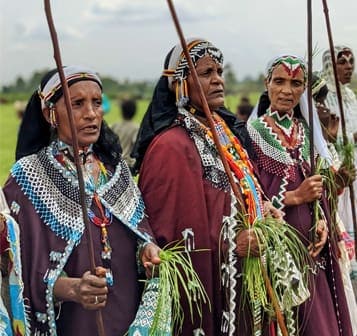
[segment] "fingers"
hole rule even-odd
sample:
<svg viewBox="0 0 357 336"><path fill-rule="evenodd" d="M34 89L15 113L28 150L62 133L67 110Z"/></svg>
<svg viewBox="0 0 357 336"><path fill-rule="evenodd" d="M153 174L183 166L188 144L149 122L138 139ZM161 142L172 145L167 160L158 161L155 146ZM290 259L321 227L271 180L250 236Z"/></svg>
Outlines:
<svg viewBox="0 0 357 336"><path fill-rule="evenodd" d="M308 248L310 256L313 258L315 258L319 255L327 241L328 235L327 222L326 224L325 220L320 220L317 225L316 232L316 236L317 234L318 241L313 244L310 244Z"/></svg>
<svg viewBox="0 0 357 336"><path fill-rule="evenodd" d="M160 264L161 260L159 256L160 250L161 250L156 244L152 243L148 243L143 249L141 260L144 267L149 266L154 264L156 265Z"/></svg>
<svg viewBox="0 0 357 336"><path fill-rule="evenodd" d="M236 239L237 246L236 251L239 257L256 256L254 257L260 256L260 248L257 237L256 236L253 230L247 229L248 230L244 230L240 231Z"/></svg>
<svg viewBox="0 0 357 336"><path fill-rule="evenodd" d="M107 299L108 289L105 278L94 275L88 271L83 274L80 282L78 290L78 294L79 300L83 307L91 310L103 308L105 306ZM102 274L102 267L98 267L96 270L96 273Z"/></svg>

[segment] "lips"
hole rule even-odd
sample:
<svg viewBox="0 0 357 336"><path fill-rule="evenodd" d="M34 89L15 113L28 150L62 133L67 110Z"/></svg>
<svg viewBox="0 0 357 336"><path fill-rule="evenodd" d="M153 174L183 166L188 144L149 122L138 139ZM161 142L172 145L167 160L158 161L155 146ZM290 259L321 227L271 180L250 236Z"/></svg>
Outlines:
<svg viewBox="0 0 357 336"><path fill-rule="evenodd" d="M209 94L212 95L222 95L223 97L224 93L224 90L219 89L214 91L213 91Z"/></svg>
<svg viewBox="0 0 357 336"><path fill-rule="evenodd" d="M83 131L87 133L93 133L98 131L99 129L99 127L97 125L93 124L89 125L87 125L83 127L80 128L80 131Z"/></svg>

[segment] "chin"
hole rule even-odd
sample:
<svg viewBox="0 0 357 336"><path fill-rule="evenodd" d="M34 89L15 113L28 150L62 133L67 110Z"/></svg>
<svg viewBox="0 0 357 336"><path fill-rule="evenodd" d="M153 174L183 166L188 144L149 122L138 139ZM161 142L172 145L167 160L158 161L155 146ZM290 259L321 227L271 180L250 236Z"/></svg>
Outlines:
<svg viewBox="0 0 357 336"><path fill-rule="evenodd" d="M96 143L98 141L99 137L99 135L94 137L89 137L85 139L78 139L79 147L87 147L91 145Z"/></svg>

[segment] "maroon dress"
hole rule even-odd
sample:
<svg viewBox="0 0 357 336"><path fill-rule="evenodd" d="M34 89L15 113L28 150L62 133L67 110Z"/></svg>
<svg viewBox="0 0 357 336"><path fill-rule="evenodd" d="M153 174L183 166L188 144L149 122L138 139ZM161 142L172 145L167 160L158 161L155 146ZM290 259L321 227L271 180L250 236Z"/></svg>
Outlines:
<svg viewBox="0 0 357 336"><path fill-rule="evenodd" d="M96 317L95 311L86 310L79 304L72 302L56 302L56 298L48 296L50 277L50 272L60 268L61 272L60 276L80 277L91 268L88 255L88 242L85 231L75 245L69 243L67 237L69 230L76 230L75 226L67 223L67 226L61 225L60 220L73 215L73 222L77 221L78 209L76 204L72 207L61 208L62 203L71 204L69 200L75 193L68 183L61 179L62 175L47 162L44 155L39 161L34 155L29 163L38 165L37 169L46 171L48 175L42 174L42 184L35 185L19 177L32 176L17 172L20 167L27 170L22 163L28 158L20 159L12 173L17 177L10 177L4 188L7 201L11 209L11 214L19 224L21 235L21 251L23 270L24 292L25 301L29 309L32 334L41 335L50 335L50 331L65 336L97 336ZM113 210L112 222L107 228L112 251L111 267L114 280L113 286L109 287L109 292L106 305L102 310L105 331L107 336L117 336L125 334L134 318L139 304L141 293L136 255L138 246L138 232L151 232L146 218L140 220L135 229L123 224ZM118 196L120 187L124 189L131 185L128 169L124 163L118 163L123 165L121 172L126 176L115 177L116 183L105 190L111 195L107 199L109 203ZM91 223L96 266L103 265L101 257L102 247L101 243L100 228ZM58 201L50 203L46 194L58 189L59 184L67 183L59 194ZM98 207L93 202L90 209L98 215ZM127 204L128 210L133 197L129 193ZM53 325L46 322L51 318L54 313ZM35 197L40 195L41 189L44 193L41 200ZM48 308L51 303L54 298L53 310ZM42 211L49 203L50 210ZM114 187L115 193L110 192Z"/></svg>
<svg viewBox="0 0 357 336"><path fill-rule="evenodd" d="M302 135L301 143L298 141L296 146L288 150L278 139L270 125L271 119L267 122L264 116L254 121L247 127L251 137L255 153L252 156L263 188L270 199L278 200L277 204L285 213L284 219L292 226L297 229L304 244L307 246L311 243L312 211L311 204L306 203L293 206L283 206L283 196L285 191L291 191L297 189L311 170L308 161L308 129L304 121L300 121L298 134ZM310 289L311 297L299 307L299 325L300 331L299 335L304 336L326 335L333 336L352 336L352 330L340 271L338 263L336 242L332 237L330 224L328 220L329 230L329 238L324 248L312 266ZM324 194L320 203L325 215L329 220L329 211ZM286 161L292 164L284 168L282 151L290 158Z"/></svg>
<svg viewBox="0 0 357 336"><path fill-rule="evenodd" d="M226 292L222 284L223 253L226 247L222 242L221 236L224 217L231 215L231 194L214 186L212 182L205 177L202 161L197 148L185 129L181 127L172 127L157 135L150 145L145 155L139 178L139 187L142 193L150 223L158 244L162 247L171 242L183 240L183 230L192 229L194 236L195 248L205 250L191 253L194 269L198 274L209 297L211 305L210 311L208 304L203 305L202 322L197 311L193 311L194 319L192 323L187 302L182 301L184 316L183 331L178 335L201 335L210 336L227 335L224 322L226 305L234 306L229 324L235 324L229 329L234 331L234 335L251 335L251 317L249 312L244 311L240 305L240 260L235 260L234 264L225 264L235 275L234 283L230 286L230 293Z"/></svg>

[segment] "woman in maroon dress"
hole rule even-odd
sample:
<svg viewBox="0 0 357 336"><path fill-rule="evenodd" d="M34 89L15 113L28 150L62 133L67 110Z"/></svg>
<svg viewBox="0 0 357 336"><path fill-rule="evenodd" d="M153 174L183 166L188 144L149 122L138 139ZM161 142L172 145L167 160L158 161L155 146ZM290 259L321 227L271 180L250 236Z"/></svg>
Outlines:
<svg viewBox="0 0 357 336"><path fill-rule="evenodd" d="M190 309L187 302L182 301L185 316L181 335L204 335L208 336L229 335L252 335L252 323L257 329L262 330L260 317L253 322L250 314L240 306L242 275L240 265L243 257L247 256L249 243L251 255L259 256L259 249L255 237L250 230L242 230L237 236L240 210L235 197L232 193L228 179L211 134L205 115L202 111L202 104L180 45L171 50L166 59L164 72L156 87L152 101L142 123L134 153L137 160L137 168L141 167L139 178L139 187L142 192L153 231L160 247L174 241L185 240L187 249L194 248L202 251L191 253L194 268L198 274L210 299L211 311L208 304L202 306L202 321L198 311L193 310L193 322L190 317ZM259 185L255 178L248 158L242 145L244 124L224 108L223 57L221 51L204 39L191 39L187 42L190 55L194 64L223 147L230 150L226 153L238 185L247 204L247 220L251 223L264 216L263 199Z"/></svg>
<svg viewBox="0 0 357 336"><path fill-rule="evenodd" d="M311 336L319 334L333 336L351 336L352 332L340 271L338 264L337 248L330 222L328 206L326 200L326 193L321 175L310 176L310 149L306 99L303 94L306 86L306 67L304 61L294 55L278 56L269 63L266 73L266 82L267 94L262 95L257 111L258 119L251 119L248 125L248 131L253 144L253 152L250 156L254 162L264 189L276 207L285 213L284 219L298 231L304 244L310 249L310 253L314 261L311 270L310 298L299 307L299 319L300 331L298 335ZM317 114L315 116L314 139L316 151L321 157L330 160L329 152L323 138ZM314 223L312 202L320 199L319 206L320 212L318 222Z"/></svg>
<svg viewBox="0 0 357 336"><path fill-rule="evenodd" d="M128 167L121 157L118 139L103 121L102 98L102 84L96 73L83 67L70 66L63 69L68 84L83 170L88 215L92 229L95 262L98 266L94 275L89 272L88 242L83 221L80 203L77 172L73 160L72 138L61 85L57 71L51 71L43 78L39 90L35 92L28 103L20 129L17 147L17 161L12 169L4 190L12 215L20 225L24 289L31 325L31 335L97 335L95 311L101 308L106 336L124 335L135 316L140 299L137 256L141 255L140 262L147 264L159 262L158 247L151 242L151 231L144 214L144 205L140 194L132 178Z"/></svg>

